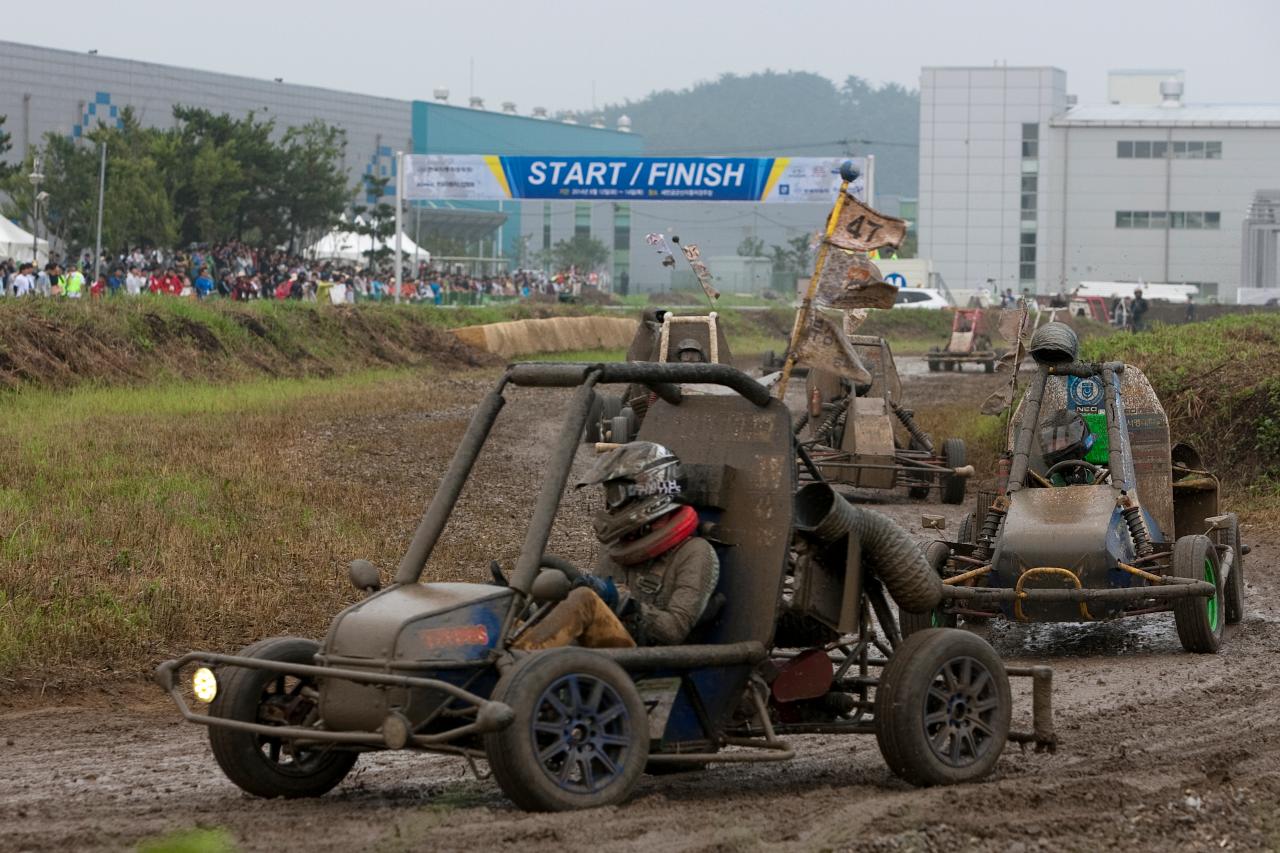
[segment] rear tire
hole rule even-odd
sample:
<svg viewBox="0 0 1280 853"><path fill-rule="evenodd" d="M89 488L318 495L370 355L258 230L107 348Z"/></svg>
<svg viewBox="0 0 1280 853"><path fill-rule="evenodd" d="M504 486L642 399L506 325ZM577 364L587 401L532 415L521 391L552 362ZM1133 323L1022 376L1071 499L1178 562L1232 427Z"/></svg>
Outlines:
<svg viewBox="0 0 1280 853"><path fill-rule="evenodd" d="M484 736L484 746L494 777L505 794L520 808L532 811L558 811L614 805L629 796L646 766L649 750L648 718L644 704L629 675L610 659L585 649L568 647L533 653L504 674L493 690L492 699L508 704L516 714L513 723L505 729Z"/></svg>
<svg viewBox="0 0 1280 853"><path fill-rule="evenodd" d="M1226 624L1233 625L1242 621L1244 613L1244 560L1238 518L1233 514L1229 514L1231 518L1229 529L1226 536L1226 544L1233 549L1233 559L1230 572L1224 584L1224 614Z"/></svg>
<svg viewBox="0 0 1280 853"><path fill-rule="evenodd" d="M927 364L929 372L938 372L940 368L940 361L935 357L940 351L938 347L934 346L929 349L929 353L927 357Z"/></svg>
<svg viewBox="0 0 1280 853"><path fill-rule="evenodd" d="M985 777L993 769L1007 741L1011 714L1011 693L1004 665L989 644L971 633L952 629L929 629L905 638L882 671L876 695L875 724L879 748L890 770L913 785L922 786L965 783Z"/></svg>
<svg viewBox="0 0 1280 853"><path fill-rule="evenodd" d="M954 475L943 475L942 480L941 499L943 503L952 504L961 504L964 500L967 482L967 478ZM944 441L942 454L945 466L952 469L964 466L967 458L966 447L962 439L956 438L949 438Z"/></svg>
<svg viewBox="0 0 1280 853"><path fill-rule="evenodd" d="M933 628L956 628L958 618L953 614L945 614L940 606L925 613L915 613L899 608L899 624L901 635L905 637ZM945 542L936 541L929 544L925 550L925 557L931 569L941 577L944 566L949 556L950 550Z"/></svg>
<svg viewBox="0 0 1280 853"><path fill-rule="evenodd" d="M1216 550L1206 535L1187 535L1176 540L1172 557L1172 573L1175 577L1208 581L1214 584L1216 591L1214 596L1209 598L1193 597L1174 600L1175 623L1180 642L1186 651L1196 653L1215 653L1219 650L1225 620L1223 587Z"/></svg>
<svg viewBox="0 0 1280 853"><path fill-rule="evenodd" d="M357 753L325 746L295 750L287 741L219 727L209 727L210 745L215 759L228 778L245 792L264 798L297 798L321 796L340 783L357 761ZM315 687L315 679L284 676L268 670L239 667L220 667L217 673L220 688L209 708L210 716L250 722L274 722L290 725L304 725L316 717L315 700L306 698L304 688ZM306 638L280 637L262 641L243 649L241 656L279 662L312 664L320 644Z"/></svg>
<svg viewBox="0 0 1280 853"><path fill-rule="evenodd" d="M962 520L958 531L957 542L964 544L976 544L975 525L974 513L968 512Z"/></svg>

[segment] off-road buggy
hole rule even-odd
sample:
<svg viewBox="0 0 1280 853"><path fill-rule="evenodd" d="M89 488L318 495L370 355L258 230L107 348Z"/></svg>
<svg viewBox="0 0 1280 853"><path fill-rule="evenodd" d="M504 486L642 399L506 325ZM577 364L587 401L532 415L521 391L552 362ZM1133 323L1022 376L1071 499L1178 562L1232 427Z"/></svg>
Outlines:
<svg viewBox="0 0 1280 853"><path fill-rule="evenodd" d="M1049 669L1007 669L986 643L967 631L932 629L902 642L885 589L891 589L900 607L926 611L937 604L941 586L911 536L882 516L855 508L822 483L795 490L791 413L758 382L725 365L640 363L512 365L480 404L389 587L379 589L379 574L366 562L352 564L351 581L370 595L337 614L322 642L284 637L253 644L236 656L197 651L161 664L156 676L189 721L209 726L213 755L230 780L256 796L316 797L337 785L364 751L407 749L486 759L501 789L523 809L558 810L617 803L633 790L642 772L667 765L789 760L795 754L785 735L875 733L890 769L915 784L958 783L988 774L1008 739L1052 747ZM560 648L530 652L513 651L511 642L546 612L578 569L544 552L593 399L602 383L646 385L658 398L650 407L640 438L664 443L681 459L687 475L685 500L699 511L702 535L715 545L721 564L717 591L685 645L623 649ZM575 388L539 492L520 555L510 575L490 583L420 583L420 577L511 386ZM1034 684L1033 731L1010 732L1010 675L1031 676ZM686 395L681 384L712 383L731 391L726 395ZM187 685L208 704L207 714L188 706Z"/></svg>
<svg viewBox="0 0 1280 853"><path fill-rule="evenodd" d="M1136 367L1118 362L1081 363L1075 333L1063 323L1048 323L1032 336L1031 353L1039 367L1010 423L1008 478L988 506L980 506L977 519L962 525L959 542L934 542L926 556L946 585L943 606L930 615L904 614L906 632L937 625L954 625L957 619L1001 618L1023 622L1078 622L1104 620L1172 610L1179 639L1188 652L1217 652L1225 624L1237 623L1243 616L1243 547L1236 515L1219 511L1217 481L1188 444L1171 445L1168 418L1147 379Z"/></svg>
<svg viewBox="0 0 1280 853"><path fill-rule="evenodd" d="M848 340L873 381L864 387L854 387L849 381L828 371L813 368L806 378L807 409L797 424L804 437L801 445L826 481L855 488L892 489L905 483L912 498L926 498L936 489L943 503L958 504L964 501L967 479L973 471L966 463L966 446L960 438L947 438L939 449L931 437L916 424L913 411L903 405L902 387L888 341L882 337L850 335Z"/></svg>
<svg viewBox="0 0 1280 853"><path fill-rule="evenodd" d="M644 311L639 325L626 354L626 361L633 362L675 363L681 361L684 350L695 351L700 363L731 364L731 352L716 311L703 315L678 315L669 310L651 308ZM654 394L643 385L633 384L617 395L598 395L592 405L584 438L586 442L626 443L635 437Z"/></svg>
<svg viewBox="0 0 1280 853"><path fill-rule="evenodd" d="M926 357L928 369L932 372L959 370L964 363L980 363L987 374L994 372L996 363L1005 351L993 347L989 331L985 327L984 313L979 307L954 310L951 334L944 348L931 347Z"/></svg>

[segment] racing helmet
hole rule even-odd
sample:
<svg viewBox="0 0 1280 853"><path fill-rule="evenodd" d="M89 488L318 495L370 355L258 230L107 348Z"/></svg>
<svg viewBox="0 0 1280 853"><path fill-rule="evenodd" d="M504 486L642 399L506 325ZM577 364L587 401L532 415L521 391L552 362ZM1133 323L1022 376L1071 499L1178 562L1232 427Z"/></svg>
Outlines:
<svg viewBox="0 0 1280 853"><path fill-rule="evenodd" d="M664 446L654 442L634 441L612 449L599 458L576 486L600 485L604 488L605 508L595 516L593 525L596 536L602 544L609 545L641 532L648 525L678 508L684 485L684 473L679 459Z"/></svg>
<svg viewBox="0 0 1280 853"><path fill-rule="evenodd" d="M706 361L706 357L699 343L694 338L686 338L678 342L677 347L677 361L686 362L702 363ZM687 353L691 355L696 355L696 358L692 357L686 358Z"/></svg>

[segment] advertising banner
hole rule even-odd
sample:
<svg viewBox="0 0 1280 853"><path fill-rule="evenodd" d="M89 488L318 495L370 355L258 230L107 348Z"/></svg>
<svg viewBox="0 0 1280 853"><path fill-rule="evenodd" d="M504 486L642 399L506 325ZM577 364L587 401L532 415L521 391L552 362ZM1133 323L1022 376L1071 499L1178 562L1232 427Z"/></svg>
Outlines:
<svg viewBox="0 0 1280 853"><path fill-rule="evenodd" d="M715 201L766 203L833 202L840 187L840 164L852 160L861 175L850 187L851 196L865 198L866 158L720 157L560 157L405 154L404 159L404 193L408 200L514 200Z"/></svg>

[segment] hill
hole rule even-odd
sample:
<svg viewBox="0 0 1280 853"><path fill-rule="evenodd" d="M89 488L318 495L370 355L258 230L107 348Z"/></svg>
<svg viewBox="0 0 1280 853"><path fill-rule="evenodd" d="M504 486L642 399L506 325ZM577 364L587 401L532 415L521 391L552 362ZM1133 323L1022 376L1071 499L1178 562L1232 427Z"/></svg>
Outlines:
<svg viewBox="0 0 1280 853"><path fill-rule="evenodd" d="M657 91L642 99L573 114L583 124L594 115L603 115L608 127L614 127L619 116L628 114L637 133L644 134L647 152L655 154L718 154L818 156L837 154L874 154L877 159L877 193L913 197L917 195L919 94L893 83L877 87L852 74L841 85L813 73L768 71L744 76L730 74L677 91Z"/></svg>

